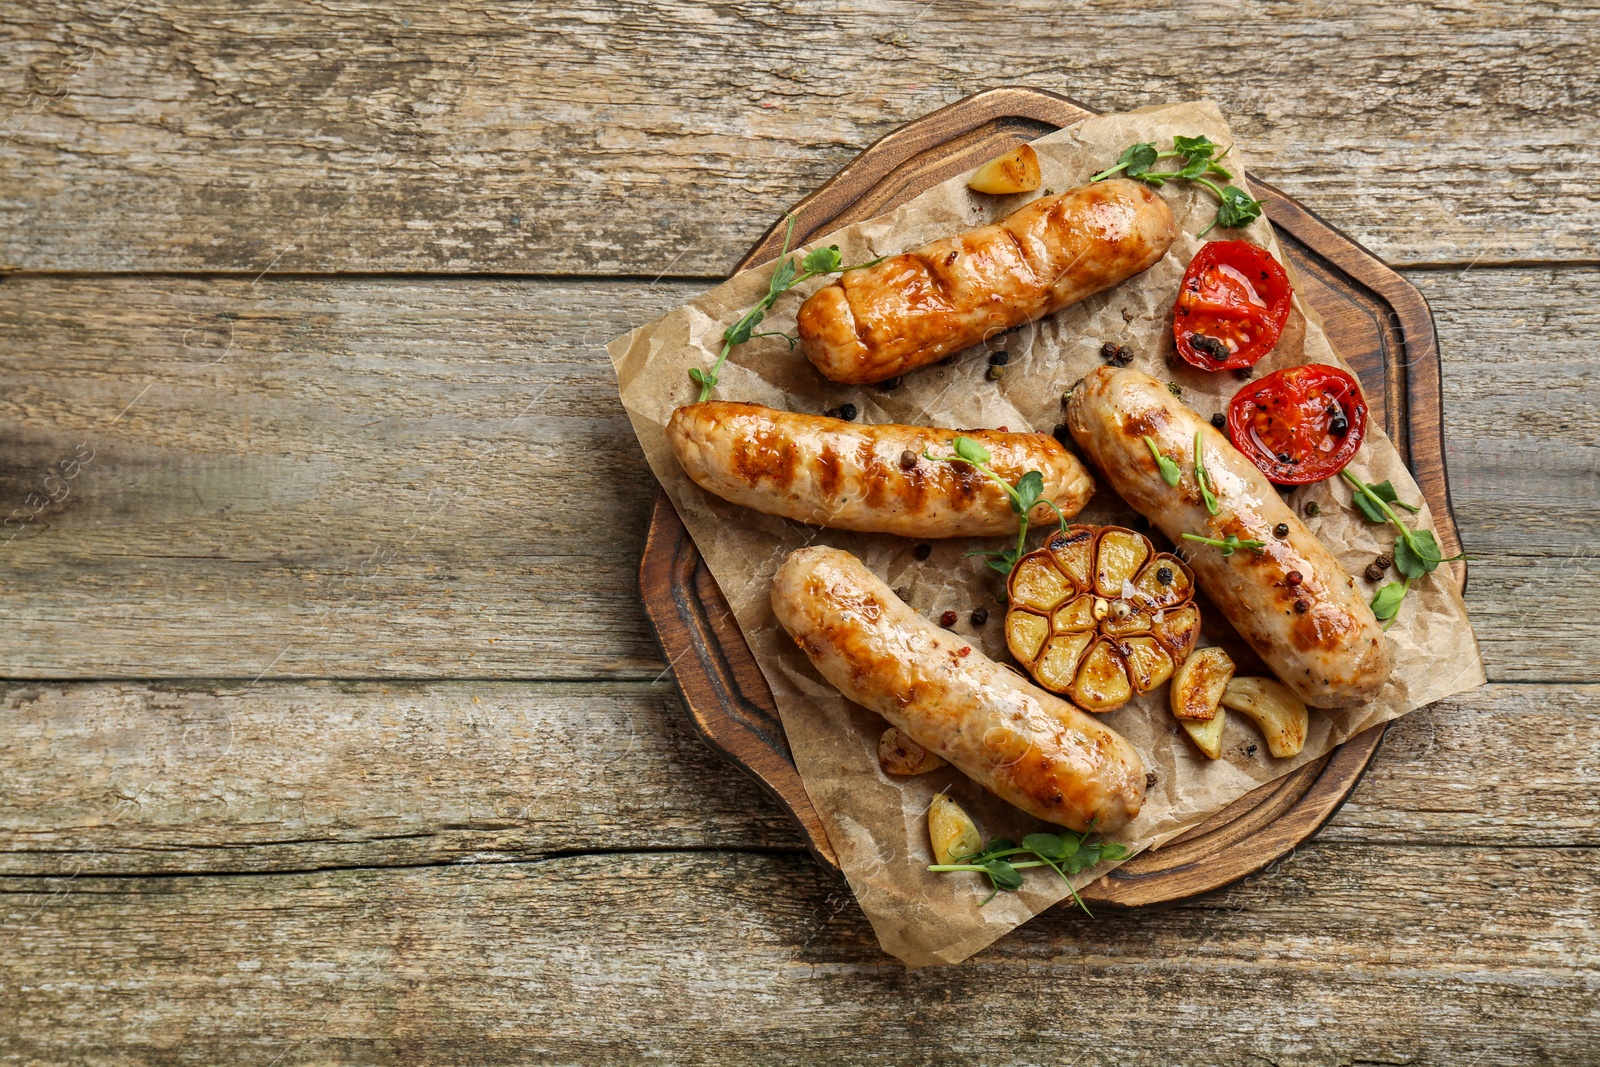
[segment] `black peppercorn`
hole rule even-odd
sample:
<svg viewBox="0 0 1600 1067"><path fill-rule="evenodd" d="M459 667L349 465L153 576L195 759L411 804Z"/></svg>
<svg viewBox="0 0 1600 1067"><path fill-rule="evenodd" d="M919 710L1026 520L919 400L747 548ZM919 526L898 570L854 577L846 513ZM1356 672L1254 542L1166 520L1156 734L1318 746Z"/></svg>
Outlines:
<svg viewBox="0 0 1600 1067"><path fill-rule="evenodd" d="M1226 418L1223 413L1217 412L1212 415L1210 419L1212 425L1219 430L1224 428L1226 424Z"/></svg>
<svg viewBox="0 0 1600 1067"><path fill-rule="evenodd" d="M972 611L970 618L971 623L975 626L981 626L987 623L988 613L986 609L981 607Z"/></svg>
<svg viewBox="0 0 1600 1067"><path fill-rule="evenodd" d="M875 388L884 391L890 391L896 389L901 385L903 380L901 376L896 376L875 384Z"/></svg>
<svg viewBox="0 0 1600 1067"><path fill-rule="evenodd" d="M1307 599L1302 598L1295 600L1294 609L1297 614L1303 614L1309 611L1311 606Z"/></svg>
<svg viewBox="0 0 1600 1067"><path fill-rule="evenodd" d="M1164 566L1158 569L1156 576L1158 582L1163 585L1170 585L1175 577L1171 568Z"/></svg>
<svg viewBox="0 0 1600 1067"><path fill-rule="evenodd" d="M1109 361L1115 358L1118 352L1118 346L1111 342L1105 342L1102 346L1100 353L1101 357Z"/></svg>
<svg viewBox="0 0 1600 1067"><path fill-rule="evenodd" d="M946 628L954 626L957 620L957 613L952 610L948 610L942 613L940 621L941 625Z"/></svg>
<svg viewBox="0 0 1600 1067"><path fill-rule="evenodd" d="M1236 377L1242 380L1248 380L1252 377L1253 371L1252 367L1235 368Z"/></svg>
<svg viewBox="0 0 1600 1067"><path fill-rule="evenodd" d="M1288 523L1278 523L1274 529L1274 535L1279 538L1285 538L1289 535L1290 529Z"/></svg>
<svg viewBox="0 0 1600 1067"><path fill-rule="evenodd" d="M993 352L989 355L988 360L989 364L993 366L1003 366L1009 363L1010 356L1009 352L1002 350Z"/></svg>
<svg viewBox="0 0 1600 1067"><path fill-rule="evenodd" d="M917 465L919 457L917 453L909 449L903 451L900 457L900 465L902 469L912 469Z"/></svg>
<svg viewBox="0 0 1600 1067"><path fill-rule="evenodd" d="M1215 362L1224 362L1230 358L1231 354L1225 342L1217 338L1202 334L1194 333L1189 336L1190 343L1194 349L1208 356Z"/></svg>
<svg viewBox="0 0 1600 1067"><path fill-rule="evenodd" d="M1315 517L1321 515L1321 508L1319 503L1315 501L1311 501L1306 503L1303 509L1306 516L1311 517Z"/></svg>
<svg viewBox="0 0 1600 1067"><path fill-rule="evenodd" d="M838 417L846 421L852 421L857 417L858 413L857 406L852 403L847 403L840 406L838 410Z"/></svg>
<svg viewBox="0 0 1600 1067"><path fill-rule="evenodd" d="M932 550L931 544L926 543L922 543L915 546L914 553L917 560L926 560L930 557Z"/></svg>

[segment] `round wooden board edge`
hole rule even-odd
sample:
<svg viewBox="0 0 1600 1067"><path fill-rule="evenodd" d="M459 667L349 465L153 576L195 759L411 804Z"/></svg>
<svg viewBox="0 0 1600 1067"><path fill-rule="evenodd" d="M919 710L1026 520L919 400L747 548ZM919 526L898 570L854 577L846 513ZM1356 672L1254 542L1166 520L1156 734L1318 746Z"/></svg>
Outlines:
<svg viewBox="0 0 1600 1067"><path fill-rule="evenodd" d="M1119 911L1168 906L1224 888L1271 865L1325 826L1353 791L1380 746L1386 727L1382 724L1344 742L1325 757L1257 789L1161 849L1147 851L1088 886L1080 894L1089 903ZM1022 87L1002 87L975 94L887 133L777 221L738 264L735 272L773 259L781 248L789 217L794 217L797 245L831 223L868 189L929 149L1001 119L1018 118L1060 127L1096 113L1059 94ZM1279 226L1279 210L1302 222L1291 231L1295 238L1383 299L1396 312L1409 356L1408 374L1420 367L1437 388L1439 350L1430 310L1420 292L1362 246L1271 185L1251 181L1269 199L1269 217ZM751 737L729 739L698 704L716 693L692 694L674 669L694 726L710 746L752 777L797 820L816 859L838 875L838 864L794 766L786 761L773 782L764 776L766 760L748 762ZM667 541L689 540L665 492L659 491L641 564L641 594L668 663L677 662L662 629L672 630L677 608L669 613L647 593L670 570L679 551L665 547ZM1451 512L1441 435L1435 443L1440 485L1429 495L1443 543L1460 544ZM1237 835L1248 826L1253 847L1248 853L1229 843L1218 849L1197 850L1198 842L1230 830ZM776 717L775 703L757 667L765 707ZM1410 381L1403 424L1411 426ZM1455 576L1464 585L1464 567ZM764 755L784 759L769 748Z"/></svg>

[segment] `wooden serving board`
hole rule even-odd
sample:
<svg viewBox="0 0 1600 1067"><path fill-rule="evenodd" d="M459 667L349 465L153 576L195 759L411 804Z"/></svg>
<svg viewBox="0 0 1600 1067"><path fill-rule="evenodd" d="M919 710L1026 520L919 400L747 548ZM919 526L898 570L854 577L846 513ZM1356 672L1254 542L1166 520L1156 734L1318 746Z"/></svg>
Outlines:
<svg viewBox="0 0 1600 1067"><path fill-rule="evenodd" d="M1450 507L1442 433L1440 366L1433 320L1421 293L1369 252L1272 186L1252 181L1296 273L1299 294L1321 316L1333 346L1358 372L1372 412L1399 449L1431 505L1446 556L1459 553L1459 540ZM719 589L663 491L655 503L640 573L643 602L697 729L711 747L755 778L794 816L817 860L837 872L838 863L793 762L772 694ZM1380 745L1384 727L1376 727L1340 746L1328 755L1250 793L1174 842L1126 863L1081 893L1090 904L1122 909L1167 904L1217 889L1260 870L1317 832L1351 793ZM795 245L844 225L885 213L927 189L1016 146L1094 113L1062 96L1024 87L983 91L898 129L879 140L793 209ZM781 251L785 222L781 217L738 265L738 271L769 261ZM1465 564L1451 564L1456 580L1465 587Z"/></svg>

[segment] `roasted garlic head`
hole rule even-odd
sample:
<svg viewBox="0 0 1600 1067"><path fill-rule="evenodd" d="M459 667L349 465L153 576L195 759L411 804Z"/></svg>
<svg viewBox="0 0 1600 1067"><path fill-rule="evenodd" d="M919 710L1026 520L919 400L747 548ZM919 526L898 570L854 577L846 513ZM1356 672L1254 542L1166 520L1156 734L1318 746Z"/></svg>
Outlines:
<svg viewBox="0 0 1600 1067"><path fill-rule="evenodd" d="M1194 648L1200 632L1200 613L1193 603L1193 575L1182 561L1168 553L1156 554L1148 538L1126 528L1074 525L1051 536L1044 547L1021 558L1009 576L1006 636L1009 650L1042 687L1063 695L1089 712L1107 712L1166 682Z"/></svg>

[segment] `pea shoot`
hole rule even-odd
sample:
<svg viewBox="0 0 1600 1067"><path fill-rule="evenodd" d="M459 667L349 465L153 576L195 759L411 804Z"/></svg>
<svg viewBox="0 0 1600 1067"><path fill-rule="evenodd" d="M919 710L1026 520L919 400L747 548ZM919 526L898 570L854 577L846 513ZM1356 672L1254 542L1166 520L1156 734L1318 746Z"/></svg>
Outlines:
<svg viewBox="0 0 1600 1067"><path fill-rule="evenodd" d="M1220 506L1214 491L1215 487L1204 464L1202 431L1197 430L1195 435L1194 454L1194 469L1195 477L1208 513L1214 516L1219 514Z"/></svg>
<svg viewBox="0 0 1600 1067"><path fill-rule="evenodd" d="M1181 478L1181 474L1177 463L1170 457L1162 453L1153 439L1148 435L1144 435L1142 439L1149 449L1156 463L1162 478L1169 487L1177 487Z"/></svg>
<svg viewBox="0 0 1600 1067"><path fill-rule="evenodd" d="M1397 492L1390 481L1374 484L1364 482L1346 469L1340 475L1353 486L1352 501L1368 520L1375 523L1391 523L1399 531L1392 554L1393 564L1404 580L1389 583L1378 590L1370 604L1376 618L1383 622L1385 630L1392 624L1412 583L1433 572L1441 563L1469 558L1464 554L1445 558L1433 532L1425 529L1411 529L1397 515L1393 508L1398 507L1415 514L1420 512L1420 507L1399 500Z"/></svg>
<svg viewBox="0 0 1600 1067"><path fill-rule="evenodd" d="M1088 840L1088 836L1063 830L1059 833L1036 833L1025 836L1020 846L1008 839L992 838L984 850L974 855L962 857L963 862L931 865L928 870L934 872L977 872L988 877L993 890L979 906L987 904L1000 891L1017 892L1024 882L1019 870L1048 866L1068 881L1069 891L1085 914L1094 917L1070 883L1070 877L1102 862L1126 859L1130 852L1120 843ZM1017 861L1010 857L1032 854L1037 859Z"/></svg>
<svg viewBox="0 0 1600 1067"><path fill-rule="evenodd" d="M1043 495L1043 474L1037 470L1027 471L1013 486L991 468L992 455L980 442L965 436L957 436L952 443L955 456L936 456L924 450L923 458L937 462L968 464L1001 486L1007 494L1011 508L1019 517L1019 532L1016 548L1005 550L974 550L966 556L984 556L990 568L1007 576L1024 553L1029 526L1029 514L1037 504L1044 503L1056 513L1062 532L1067 528L1066 517L1055 503Z"/></svg>
<svg viewBox="0 0 1600 1067"><path fill-rule="evenodd" d="M1221 149L1204 135L1190 136L1175 136L1172 150L1158 151L1154 143L1140 142L1126 149L1113 166L1089 178L1090 182L1097 182L1119 174L1159 187L1170 181L1189 181L1204 187L1218 197L1219 205L1216 217L1198 236L1203 236L1217 226L1232 228L1245 225L1262 215L1263 202L1253 199L1243 190L1231 184L1221 188L1206 175L1212 175L1230 182L1233 175L1218 162L1231 150L1231 146ZM1155 171L1150 168L1162 159L1182 159L1182 165L1171 171Z"/></svg>
<svg viewBox="0 0 1600 1067"><path fill-rule="evenodd" d="M797 261L787 255L796 218L789 214L780 260L770 279L767 294L735 323L724 331L722 349L710 369L694 367L689 370L689 377L701 387L697 401L706 402L719 379L718 374L734 347L756 337L776 336L784 338L792 349L797 341L796 337L777 331L755 333L755 327L759 325L780 295L797 285L814 277L866 268L881 262L888 257L880 257L866 263L844 266L838 245L815 249Z"/></svg>
<svg viewBox="0 0 1600 1067"><path fill-rule="evenodd" d="M1225 539L1216 539L1190 533L1185 533L1181 535L1183 539L1216 547L1220 550L1223 557L1230 557L1240 548L1246 548L1261 555L1265 548L1265 542L1253 539L1242 540L1234 534L1229 534Z"/></svg>

